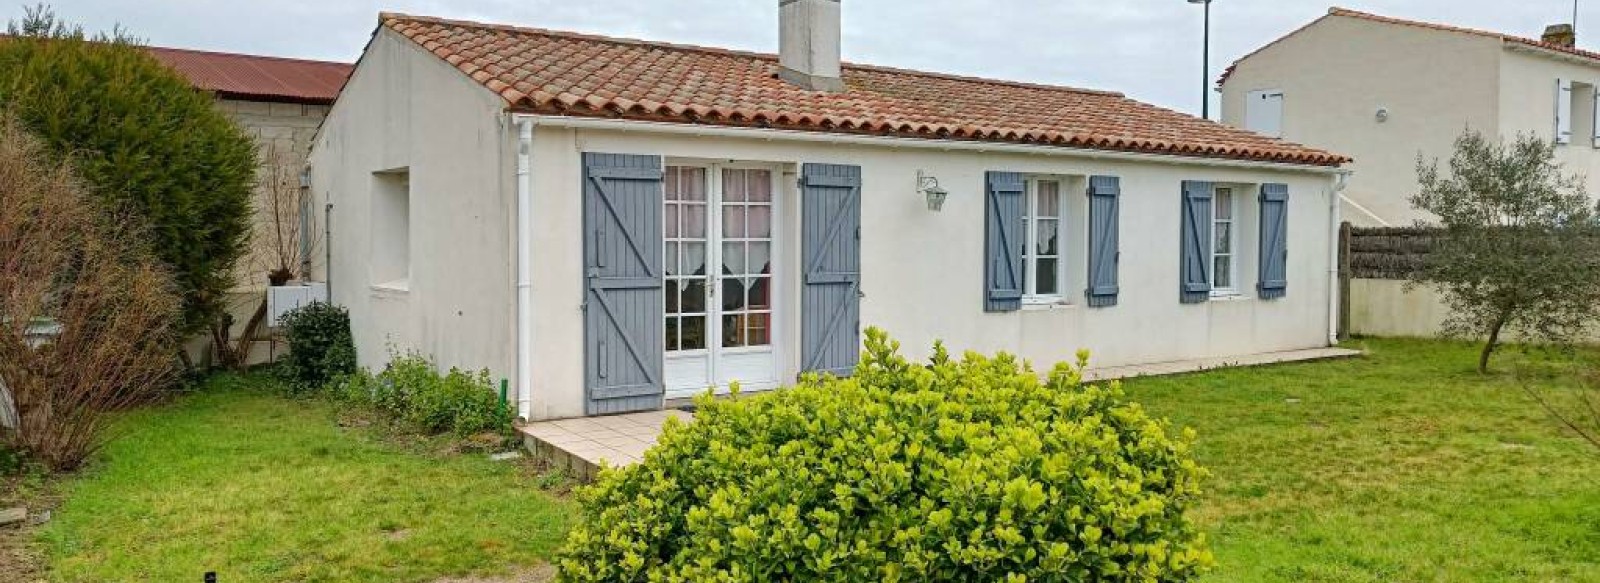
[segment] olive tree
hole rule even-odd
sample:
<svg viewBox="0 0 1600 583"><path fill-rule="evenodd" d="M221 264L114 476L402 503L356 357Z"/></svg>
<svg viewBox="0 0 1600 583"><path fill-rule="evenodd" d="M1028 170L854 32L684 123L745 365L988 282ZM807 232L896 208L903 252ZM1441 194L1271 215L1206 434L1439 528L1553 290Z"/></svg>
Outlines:
<svg viewBox="0 0 1600 583"><path fill-rule="evenodd" d="M1486 373L1493 353L1509 332L1530 340L1562 344L1581 338L1600 314L1600 239L1597 235L1596 209L1589 201L1581 176L1567 174L1556 160L1553 143L1533 135L1520 135L1510 143L1490 138L1472 129L1459 136L1447 168L1441 169L1437 160L1417 159L1420 191L1410 199L1414 207L1438 217L1438 228L1431 253L1412 281L1439 289L1450 312L1442 331L1447 335L1484 340L1477 368Z"/></svg>

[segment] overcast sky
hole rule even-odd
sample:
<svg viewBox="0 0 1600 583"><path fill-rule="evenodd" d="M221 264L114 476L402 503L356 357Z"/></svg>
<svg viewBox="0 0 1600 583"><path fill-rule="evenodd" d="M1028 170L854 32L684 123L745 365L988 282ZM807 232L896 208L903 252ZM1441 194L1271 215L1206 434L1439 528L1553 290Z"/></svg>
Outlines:
<svg viewBox="0 0 1600 583"><path fill-rule="evenodd" d="M1199 110L1202 16L1201 7L1182 0L844 0L844 57L853 62L1119 91L1141 100L1189 112ZM354 62L383 10L769 52L777 45L777 0L56 0L51 2L59 16L100 31L119 23L152 45ZM1537 37L1545 24L1571 20L1573 0L1346 0L1342 6L1398 17L1434 21ZM1232 60L1326 13L1329 3L1313 0L1214 0L1212 78ZM1588 21L1600 32L1600 0L1580 0L1579 46L1600 46L1584 33ZM0 15L14 19L23 13L20 2Z"/></svg>

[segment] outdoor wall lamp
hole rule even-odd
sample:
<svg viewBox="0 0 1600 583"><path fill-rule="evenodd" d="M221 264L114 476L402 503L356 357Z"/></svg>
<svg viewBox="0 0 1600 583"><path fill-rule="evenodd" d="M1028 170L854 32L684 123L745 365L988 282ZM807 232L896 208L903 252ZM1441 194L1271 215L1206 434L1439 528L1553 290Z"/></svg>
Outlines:
<svg viewBox="0 0 1600 583"><path fill-rule="evenodd" d="M949 193L940 186L937 178L919 170L917 177L917 190L926 197L927 204L929 211L940 211Z"/></svg>

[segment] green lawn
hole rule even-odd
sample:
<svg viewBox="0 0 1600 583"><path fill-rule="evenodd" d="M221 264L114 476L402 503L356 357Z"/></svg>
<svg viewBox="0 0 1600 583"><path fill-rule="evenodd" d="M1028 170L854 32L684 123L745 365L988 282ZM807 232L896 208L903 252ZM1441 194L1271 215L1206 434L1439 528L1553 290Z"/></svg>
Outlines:
<svg viewBox="0 0 1600 583"><path fill-rule="evenodd" d="M1220 566L1208 581L1600 581L1600 452L1559 429L1508 374L1481 376L1473 372L1474 346L1434 341L1358 340L1350 345L1370 352L1358 359L1222 371L1128 382L1130 395L1156 413L1199 431L1198 457L1213 472L1198 517L1207 528ZM1539 382L1561 386L1571 380L1547 372ZM1507 352L1501 368L1509 371L1522 356Z"/></svg>
<svg viewBox="0 0 1600 583"><path fill-rule="evenodd" d="M200 581L204 571L218 571L220 581L426 581L446 575L495 574L528 568L548 558L564 534L570 504L539 490L537 476L523 464L488 461L484 455L430 453L422 447L399 447L371 440L374 431L340 429L329 406L315 401L290 401L260 387L261 381L222 376L199 394L131 415L123 423L121 433L85 475L64 485L65 502L40 534L55 579L69 581Z"/></svg>
<svg viewBox="0 0 1600 583"><path fill-rule="evenodd" d="M1196 516L1207 527L1220 565L1208 581L1600 581L1600 454L1556 426L1509 375L1474 374L1474 346L1430 341L1370 340L1351 343L1370 352L1364 358L1222 371L1128 382L1129 394L1156 413L1199 430L1198 456L1213 473ZM444 455L372 440L376 430L340 429L327 405L286 400L256 386L262 381L224 376L202 393L128 416L119 437L85 475L64 481L65 504L40 534L55 579L71 581L198 581L203 570L218 570L222 581L428 581L444 575L487 574L525 568L551 556L573 507L539 490L539 478L524 466L490 462L481 455ZM1544 365L1540 383L1561 385L1571 380ZM1508 352L1502 370L1523 358Z"/></svg>

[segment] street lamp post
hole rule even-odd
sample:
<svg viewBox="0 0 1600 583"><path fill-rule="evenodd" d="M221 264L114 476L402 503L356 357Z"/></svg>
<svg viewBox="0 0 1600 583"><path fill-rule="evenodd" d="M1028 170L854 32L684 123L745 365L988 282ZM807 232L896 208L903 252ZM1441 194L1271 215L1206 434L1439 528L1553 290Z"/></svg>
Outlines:
<svg viewBox="0 0 1600 583"><path fill-rule="evenodd" d="M1210 9L1211 0L1186 0L1192 4L1202 4L1204 9L1204 30L1202 60L1202 81L1201 86L1202 108L1202 118L1209 119L1209 96L1210 84L1209 65Z"/></svg>

